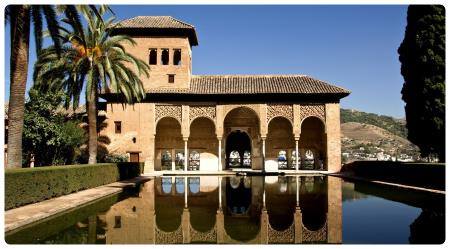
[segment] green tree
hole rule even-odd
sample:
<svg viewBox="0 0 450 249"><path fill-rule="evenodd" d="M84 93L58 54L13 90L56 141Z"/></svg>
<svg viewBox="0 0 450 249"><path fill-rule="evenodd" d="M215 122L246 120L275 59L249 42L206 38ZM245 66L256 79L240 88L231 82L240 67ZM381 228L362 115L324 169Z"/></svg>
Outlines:
<svg viewBox="0 0 450 249"><path fill-rule="evenodd" d="M27 78L29 54L30 27L32 22L34 25L34 35L36 46L36 52L39 53L42 47L43 27L43 18L45 18L48 30L54 44L56 51L59 52L60 44L58 30L58 23L54 7L50 5L8 5L5 10L5 17L10 26L11 49L10 66L10 91L8 115L9 122L8 135L8 158L7 167L14 168L18 168L22 167L22 139L24 116L25 93Z"/></svg>
<svg viewBox="0 0 450 249"><path fill-rule="evenodd" d="M29 99L25 105L23 140L23 156L28 164L33 156L36 166L56 165L65 164L71 164L80 153L80 146L85 143L87 137L85 132L80 126L80 120L67 120L61 105L64 99L64 95L62 91L58 92L40 92L32 88L29 92Z"/></svg>
<svg viewBox="0 0 450 249"><path fill-rule="evenodd" d="M408 9L406 30L404 39L398 50L401 67L401 73L405 81L402 90L402 99L406 102L405 109L408 133L408 139L419 147L423 157L432 154L438 154L440 161L445 161L445 8L440 5L411 5Z"/></svg>
<svg viewBox="0 0 450 249"><path fill-rule="evenodd" d="M89 164L97 162L97 105L99 92L109 92L116 93L125 101L132 103L142 100L145 95L140 75L143 74L149 77L149 67L146 62L136 58L124 50L123 43L136 44L132 38L122 35L111 36L111 32L114 28L113 17L105 21L91 10L83 10L83 14L87 23L87 27L82 29L68 22L70 27L66 29L61 27L65 44L62 48L62 56L58 57L56 47L50 47L41 53L35 66L35 72L34 76L35 82L42 89L63 89L68 95L68 102L72 101L74 108L78 106L81 92L85 86L88 119L89 137L88 147L89 151ZM103 16L105 9L100 9L99 13Z"/></svg>

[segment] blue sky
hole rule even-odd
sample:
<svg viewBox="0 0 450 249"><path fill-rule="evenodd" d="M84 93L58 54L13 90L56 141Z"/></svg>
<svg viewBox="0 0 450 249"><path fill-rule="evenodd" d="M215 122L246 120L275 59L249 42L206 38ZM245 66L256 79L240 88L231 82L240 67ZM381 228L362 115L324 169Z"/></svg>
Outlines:
<svg viewBox="0 0 450 249"><path fill-rule="evenodd" d="M282 6L266 5L216 5L212 6L196 5L166 5L110 5L119 20L130 18L139 15L169 15L194 25L199 39L199 46L193 48L193 74L305 74L351 90L352 94L341 101L342 107L398 117L404 117L404 103L401 99L402 78L398 58L397 49L403 39L406 22L407 6L387 5L365 5L361 6L339 5L286 5ZM9 97L9 26L5 35L5 74L5 102ZM30 69L36 57L33 41L30 47ZM31 85L32 70L29 71L28 85Z"/></svg>

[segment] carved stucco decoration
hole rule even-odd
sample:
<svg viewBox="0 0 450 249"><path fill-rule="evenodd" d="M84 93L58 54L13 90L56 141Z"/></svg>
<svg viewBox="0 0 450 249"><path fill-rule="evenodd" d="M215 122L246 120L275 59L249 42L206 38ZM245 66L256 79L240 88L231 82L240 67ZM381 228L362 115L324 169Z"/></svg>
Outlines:
<svg viewBox="0 0 450 249"><path fill-rule="evenodd" d="M268 242L272 244L283 244L294 243L295 241L295 229L294 222L292 222L292 224L286 229L282 231L274 230L271 226L269 222L268 226Z"/></svg>
<svg viewBox="0 0 450 249"><path fill-rule="evenodd" d="M211 229L210 230L205 232L201 232L196 230L190 225L189 224L190 230L190 236L191 242L217 242L217 237L216 228L215 226Z"/></svg>
<svg viewBox="0 0 450 249"><path fill-rule="evenodd" d="M179 121L180 125L182 122L182 107L177 105L156 105L155 108L155 119L156 123L161 119L165 117L170 117L174 118Z"/></svg>
<svg viewBox="0 0 450 249"><path fill-rule="evenodd" d="M321 104L310 104L306 105L300 105L300 119L301 123L305 118L312 116L319 118L325 123L325 105Z"/></svg>
<svg viewBox="0 0 450 249"><path fill-rule="evenodd" d="M183 243L183 239L182 226L180 225L177 230L171 232L167 232L163 231L158 228L155 229L156 244L181 244Z"/></svg>
<svg viewBox="0 0 450 249"><path fill-rule="evenodd" d="M210 119L215 123L216 115L216 107L214 106L190 106L189 111L189 119L190 123L195 119L199 117L206 117Z"/></svg>
<svg viewBox="0 0 450 249"><path fill-rule="evenodd" d="M283 117L287 119L291 122L292 125L294 117L293 111L293 107L292 105L278 104L268 104L267 107L267 125L273 118L278 117Z"/></svg>
<svg viewBox="0 0 450 249"><path fill-rule="evenodd" d="M242 105L226 105L224 108L223 118L225 119L228 114L233 110L241 107L248 108L254 111L256 116L260 119L259 106L258 104L244 104Z"/></svg>
<svg viewBox="0 0 450 249"><path fill-rule="evenodd" d="M302 241L305 242L327 242L327 220L324 225L319 230L315 231L311 231L309 230L302 224L303 231L302 232Z"/></svg>

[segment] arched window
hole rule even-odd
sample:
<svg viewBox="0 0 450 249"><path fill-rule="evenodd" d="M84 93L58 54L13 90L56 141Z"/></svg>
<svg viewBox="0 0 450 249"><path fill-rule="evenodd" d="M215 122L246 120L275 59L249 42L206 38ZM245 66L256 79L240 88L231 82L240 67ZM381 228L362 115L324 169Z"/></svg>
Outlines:
<svg viewBox="0 0 450 249"><path fill-rule="evenodd" d="M244 151L243 158L243 166L246 167L251 167L251 152L249 151Z"/></svg>
<svg viewBox="0 0 450 249"><path fill-rule="evenodd" d="M230 185L233 189L237 189L240 186L241 180L242 179L241 176L233 176L235 177L231 177L230 180Z"/></svg>
<svg viewBox="0 0 450 249"><path fill-rule="evenodd" d="M157 63L157 50L155 49L150 49L149 56L149 64L152 65L156 65Z"/></svg>
<svg viewBox="0 0 450 249"><path fill-rule="evenodd" d="M241 158L240 160L240 155L238 151L234 151L230 152L230 154L229 159L230 157L229 163L229 167L238 167L240 166Z"/></svg>
<svg viewBox="0 0 450 249"><path fill-rule="evenodd" d="M180 194L184 193L185 189L184 178L182 177L179 177L175 178L175 185L176 191L179 195Z"/></svg>
<svg viewBox="0 0 450 249"><path fill-rule="evenodd" d="M296 161L297 161L299 166L300 166L300 159L301 158L297 157L297 154L295 150L293 150L291 154L291 163L290 168L295 169L296 165Z"/></svg>
<svg viewBox="0 0 450 249"><path fill-rule="evenodd" d="M176 151L175 164L175 169L178 170L184 170L184 151Z"/></svg>
<svg viewBox="0 0 450 249"><path fill-rule="evenodd" d="M173 60L173 65L181 65L181 49L174 49Z"/></svg>
<svg viewBox="0 0 450 249"><path fill-rule="evenodd" d="M163 193L168 194L170 194L172 190L172 182L171 177L164 177L162 178L161 179L161 185Z"/></svg>
<svg viewBox="0 0 450 249"><path fill-rule="evenodd" d="M305 161L304 169L314 169L314 154L312 150L306 150L305 155L305 159L304 163Z"/></svg>
<svg viewBox="0 0 450 249"><path fill-rule="evenodd" d="M200 192L200 177L192 177L188 178L189 180L189 187L190 193L195 194Z"/></svg>
<svg viewBox="0 0 450 249"><path fill-rule="evenodd" d="M190 154L189 161L189 170L199 170L200 166L200 153L196 151L192 151Z"/></svg>
<svg viewBox="0 0 450 249"><path fill-rule="evenodd" d="M161 60L161 64L164 65L168 65L169 63L169 50L167 49L162 49Z"/></svg>
<svg viewBox="0 0 450 249"><path fill-rule="evenodd" d="M279 150L278 157L278 165L279 169L287 169L287 163L288 163L287 159L287 155L286 151L282 150L280 152Z"/></svg>
<svg viewBox="0 0 450 249"><path fill-rule="evenodd" d="M168 150L164 151L163 151L161 155L161 164L162 170L171 170L172 168L172 159L171 152Z"/></svg>
<svg viewBox="0 0 450 249"><path fill-rule="evenodd" d="M278 179L279 189L280 193L285 193L287 190L288 183L287 182L287 177L279 177Z"/></svg>

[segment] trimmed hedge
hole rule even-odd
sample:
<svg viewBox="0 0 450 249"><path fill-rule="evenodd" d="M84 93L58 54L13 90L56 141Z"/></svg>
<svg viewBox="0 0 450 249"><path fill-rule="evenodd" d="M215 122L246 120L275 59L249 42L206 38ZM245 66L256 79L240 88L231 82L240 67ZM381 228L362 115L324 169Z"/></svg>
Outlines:
<svg viewBox="0 0 450 249"><path fill-rule="evenodd" d="M5 210L17 207L72 193L78 191L103 185L122 180L130 179L140 175L143 171L143 163L103 163L105 164L53 166L32 168L10 169L5 170Z"/></svg>
<svg viewBox="0 0 450 249"><path fill-rule="evenodd" d="M402 162L380 161L356 161L351 163L344 165L341 171L344 172L353 172L356 176L389 182L416 186L420 187L445 190L445 164L439 163L410 163Z"/></svg>

